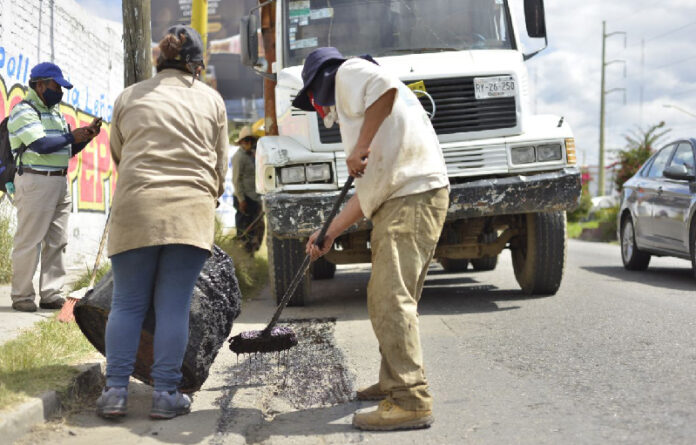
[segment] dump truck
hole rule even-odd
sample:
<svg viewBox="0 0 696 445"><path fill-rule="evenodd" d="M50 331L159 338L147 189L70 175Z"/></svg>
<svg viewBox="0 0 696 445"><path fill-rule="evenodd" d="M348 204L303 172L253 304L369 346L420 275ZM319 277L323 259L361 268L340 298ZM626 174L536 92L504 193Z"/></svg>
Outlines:
<svg viewBox="0 0 696 445"><path fill-rule="evenodd" d="M447 272L495 269L501 251L510 249L515 277L524 293L554 295L562 282L566 252L566 211L576 207L582 189L572 130L562 116L532 114L528 73L525 62L548 45L543 0L521 0L513 9L507 0L265 0L240 21L241 61L266 78L264 87L266 135L258 141L256 156L256 184L267 218L270 285L276 299L280 299L304 258L307 238L321 225L348 174L338 125L327 128L317 113L296 109L290 104L302 85L301 71L305 57L318 46L336 46L345 56L372 55L381 67L394 74L416 93L438 134L450 181L450 207L434 257ZM289 304L303 305L311 294L311 280L333 278L337 264L370 263L370 221L363 219L337 238L329 253L314 263ZM259 39L264 43L264 58L259 57Z"/></svg>

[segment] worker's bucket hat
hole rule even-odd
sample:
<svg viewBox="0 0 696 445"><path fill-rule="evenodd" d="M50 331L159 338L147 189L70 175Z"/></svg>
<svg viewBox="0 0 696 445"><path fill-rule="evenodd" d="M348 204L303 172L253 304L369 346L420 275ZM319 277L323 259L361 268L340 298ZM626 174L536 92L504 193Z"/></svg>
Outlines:
<svg viewBox="0 0 696 445"><path fill-rule="evenodd" d="M42 62L33 67L30 73L30 81L49 79L53 80L59 85L68 89L72 89L73 85L64 78L62 71L57 65L49 62Z"/></svg>
<svg viewBox="0 0 696 445"><path fill-rule="evenodd" d="M309 54L306 59L302 71L303 87L292 102L293 106L306 111L315 111L307 92L311 84L314 101L319 105L326 106L330 106L335 104L334 86L335 86L335 75L339 65L347 60L335 47L322 47L316 49Z"/></svg>
<svg viewBox="0 0 696 445"><path fill-rule="evenodd" d="M235 143L238 144L244 139L248 137L252 138L257 139L256 134L255 136L253 132L251 126L247 125L241 129L238 137Z"/></svg>

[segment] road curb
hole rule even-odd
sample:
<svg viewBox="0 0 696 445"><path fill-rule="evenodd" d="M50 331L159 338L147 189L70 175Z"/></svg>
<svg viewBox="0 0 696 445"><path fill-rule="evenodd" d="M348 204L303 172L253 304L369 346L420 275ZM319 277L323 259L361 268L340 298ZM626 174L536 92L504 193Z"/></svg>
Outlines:
<svg viewBox="0 0 696 445"><path fill-rule="evenodd" d="M0 414L0 433L3 443L12 443L27 433L36 425L44 422L59 413L64 406L83 395L87 394L103 384L102 363L88 363L75 367L80 371L72 380L65 390L59 392L52 390L19 405L7 413Z"/></svg>

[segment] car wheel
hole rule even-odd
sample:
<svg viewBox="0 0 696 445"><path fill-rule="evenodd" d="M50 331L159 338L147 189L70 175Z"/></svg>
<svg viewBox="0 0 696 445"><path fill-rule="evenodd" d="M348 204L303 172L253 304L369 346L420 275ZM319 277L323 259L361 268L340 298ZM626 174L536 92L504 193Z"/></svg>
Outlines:
<svg viewBox="0 0 696 445"><path fill-rule="evenodd" d="M640 251L637 246L635 240L635 232L631 216L627 216L622 222L621 235L621 251L624 268L628 270L639 271L647 269L651 258L650 254Z"/></svg>
<svg viewBox="0 0 696 445"><path fill-rule="evenodd" d="M690 235L691 255L692 269L695 279L696 277L696 220L695 218L691 225Z"/></svg>

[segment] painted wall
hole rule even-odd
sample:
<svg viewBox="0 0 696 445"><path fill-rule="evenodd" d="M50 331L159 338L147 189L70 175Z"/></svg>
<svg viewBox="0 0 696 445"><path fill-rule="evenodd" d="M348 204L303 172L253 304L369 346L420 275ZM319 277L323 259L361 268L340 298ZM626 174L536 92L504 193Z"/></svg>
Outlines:
<svg viewBox="0 0 696 445"><path fill-rule="evenodd" d="M74 272L80 272L92 266L106 218L117 176L109 152L109 134L113 102L123 88L123 65L122 28L120 24L95 17L72 0L0 0L0 119L4 119L16 103L22 100L28 89L29 72L36 63L50 61L60 66L65 76L75 87L71 90L65 90L61 110L72 128L89 124L96 115L105 119L100 133L78 156L71 159L68 176L73 198L73 212L70 219L69 240L66 256L68 267Z"/></svg>

